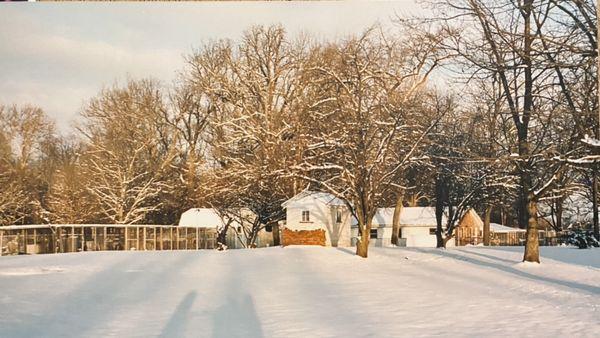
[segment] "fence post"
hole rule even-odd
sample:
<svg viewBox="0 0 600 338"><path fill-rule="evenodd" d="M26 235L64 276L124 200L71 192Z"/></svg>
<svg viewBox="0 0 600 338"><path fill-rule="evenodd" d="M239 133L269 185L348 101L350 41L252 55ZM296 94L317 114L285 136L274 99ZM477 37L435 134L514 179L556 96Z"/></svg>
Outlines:
<svg viewBox="0 0 600 338"><path fill-rule="evenodd" d="M189 233L188 229L189 230L186 226L185 231L185 250L189 249L188 248L188 231Z"/></svg>
<svg viewBox="0 0 600 338"><path fill-rule="evenodd" d="M106 251L107 249L107 228L105 225L103 228L103 250Z"/></svg>

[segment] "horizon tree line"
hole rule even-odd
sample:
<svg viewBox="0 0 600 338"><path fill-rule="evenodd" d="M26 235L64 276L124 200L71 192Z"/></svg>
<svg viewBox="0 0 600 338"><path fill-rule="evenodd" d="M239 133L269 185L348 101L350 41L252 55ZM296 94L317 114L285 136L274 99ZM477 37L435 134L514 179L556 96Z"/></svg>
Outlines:
<svg viewBox="0 0 600 338"><path fill-rule="evenodd" d="M251 248L259 231L268 227L279 238L277 223L285 218L281 203L306 188L331 193L344 200L359 224L358 256L367 257L372 219L378 207L395 207L392 243L397 244L400 214L404 205L436 206L438 248L454 237L457 221L472 207L485 217L484 233L488 233L491 220L528 229L524 261L539 261L537 232L539 217L549 217L555 230L562 230L573 222L564 218L568 200L577 196L596 206L597 183L594 154L582 139L598 138L597 50L594 2L483 1L465 0L438 2L439 17L434 20L398 20L395 34L374 26L360 34L333 41L319 42L306 36L289 37L281 26L256 26L245 31L239 43L221 40L204 44L185 57L186 65L171 86L152 79L130 79L124 84L107 87L85 104L74 136L59 136L52 122L39 107L0 105L0 224L59 223L175 224L182 212L192 207L212 207L230 219L245 217L238 210L247 209L255 215L242 230ZM447 76L446 84L460 87L460 94L444 87L435 76ZM590 206L589 210L597 221L597 212Z"/></svg>

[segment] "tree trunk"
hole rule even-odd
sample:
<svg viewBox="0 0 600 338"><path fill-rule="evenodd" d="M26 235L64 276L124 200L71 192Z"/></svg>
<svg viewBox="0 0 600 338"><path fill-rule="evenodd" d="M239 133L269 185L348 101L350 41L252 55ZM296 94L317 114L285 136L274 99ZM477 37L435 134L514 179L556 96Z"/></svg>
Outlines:
<svg viewBox="0 0 600 338"><path fill-rule="evenodd" d="M593 174L592 181L592 191L593 213L593 229L594 235L597 240L600 240L600 233L599 220L598 207L597 192L598 194L597 188L598 184L597 179L596 169L594 166L592 176Z"/></svg>
<svg viewBox="0 0 600 338"><path fill-rule="evenodd" d="M260 232L260 227L261 223L260 222L257 218L253 223L251 230L249 231L249 235L246 240L247 245L245 246L248 248L256 248L256 240L259 230Z"/></svg>
<svg viewBox="0 0 600 338"><path fill-rule="evenodd" d="M362 228L361 237L357 244L356 255L361 256L359 257L367 258L368 254L369 242L370 239L371 221L367 221L365 225Z"/></svg>
<svg viewBox="0 0 600 338"><path fill-rule="evenodd" d="M593 180L592 178L593 190L592 188L593 194L592 198L593 206L593 229L595 238L600 241L600 231L598 210L597 191L597 166L594 162L592 170ZM600 90L597 89L598 94L598 120L596 126L596 139L600 139ZM597 81L599 81L596 88L600 88L600 55L597 55L597 61L598 65L597 70ZM596 8L597 20L596 24L600 23L600 6L596 3ZM598 39L600 36L600 29L597 29L597 34L596 41L600 41Z"/></svg>
<svg viewBox="0 0 600 338"><path fill-rule="evenodd" d="M276 222L272 227L273 239L273 245L275 246L279 246L280 244L280 231L279 226Z"/></svg>
<svg viewBox="0 0 600 338"><path fill-rule="evenodd" d="M455 234L453 234L448 236L443 239L443 248L445 249L447 245L447 241L448 242L454 238Z"/></svg>
<svg viewBox="0 0 600 338"><path fill-rule="evenodd" d="M537 198L533 191L533 183L534 168L528 163L531 155L528 137L528 127L533 108L533 83L534 83L532 71L532 44L533 38L531 32L530 19L533 8L533 0L526 0L523 4L521 12L524 20L524 44L523 49L524 77L525 77L523 103L523 115L520 119L517 115L516 120L522 121L516 124L518 130L519 152L521 160L526 162L521 164L520 172L522 187L522 206L525 210L522 221L527 221L527 232L524 256L523 260L531 262L539 262L539 246L537 226Z"/></svg>
<svg viewBox="0 0 600 338"><path fill-rule="evenodd" d="M484 246L490 246L490 222L492 210L493 209L492 205L488 205L486 208L484 217L483 232L483 242Z"/></svg>
<svg viewBox="0 0 600 338"><path fill-rule="evenodd" d="M556 209L555 213L556 221L555 225L557 231L562 231L563 227L562 225L563 207L564 202L563 198L559 198L556 202L555 209Z"/></svg>
<svg viewBox="0 0 600 338"><path fill-rule="evenodd" d="M445 246L443 237L442 218L444 210L444 201L446 196L443 182L441 178L438 178L436 182L435 193L436 191L436 204L435 208L436 220L436 248L444 248Z"/></svg>
<svg viewBox="0 0 600 338"><path fill-rule="evenodd" d="M219 249L221 249L225 247L226 245L226 239L228 230L231 223L232 222L227 222L223 228L219 233L217 237L217 241Z"/></svg>
<svg viewBox="0 0 600 338"><path fill-rule="evenodd" d="M393 216L393 224L392 231L391 244L396 245L397 247L399 240L400 218L403 206L404 194L403 190L402 192L397 195L396 203Z"/></svg>
<svg viewBox="0 0 600 338"><path fill-rule="evenodd" d="M523 261L540 263L539 254L539 247L537 211L537 202L534 197L532 192L528 196L527 211L529 216L526 237L525 251Z"/></svg>

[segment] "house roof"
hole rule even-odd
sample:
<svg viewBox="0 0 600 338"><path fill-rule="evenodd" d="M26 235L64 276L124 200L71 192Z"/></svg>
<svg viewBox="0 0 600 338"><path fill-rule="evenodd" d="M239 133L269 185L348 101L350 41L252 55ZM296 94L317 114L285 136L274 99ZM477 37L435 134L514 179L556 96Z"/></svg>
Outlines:
<svg viewBox="0 0 600 338"><path fill-rule="evenodd" d="M462 227L468 227L472 228L483 229L483 225L484 223L483 221L476 212L473 208L469 208L460 219L458 224Z"/></svg>
<svg viewBox="0 0 600 338"><path fill-rule="evenodd" d="M202 228L215 228L220 227L225 225L222 217L218 214L216 210L211 208L192 208L182 213L179 223L179 226L190 226Z"/></svg>
<svg viewBox="0 0 600 338"><path fill-rule="evenodd" d="M403 207L400 218L400 225L409 226L418 226L427 227L436 226L437 224L434 207ZM393 218L394 208L378 208L373 220L373 224L384 225L382 224L391 225L393 222ZM442 221L444 225L446 222L446 215L442 215ZM357 225L358 221L354 218L352 220L352 225Z"/></svg>
<svg viewBox="0 0 600 338"><path fill-rule="evenodd" d="M345 202L341 199L338 198L332 194L324 192L320 192L307 190L305 190L291 198L283 203L282 202L282 207L285 208L289 205L297 203L302 203L307 200L314 201L318 201L328 205L345 205Z"/></svg>
<svg viewBox="0 0 600 338"><path fill-rule="evenodd" d="M518 232L524 232L527 230L523 229L510 227L500 224L494 223L490 223L490 231L498 233Z"/></svg>

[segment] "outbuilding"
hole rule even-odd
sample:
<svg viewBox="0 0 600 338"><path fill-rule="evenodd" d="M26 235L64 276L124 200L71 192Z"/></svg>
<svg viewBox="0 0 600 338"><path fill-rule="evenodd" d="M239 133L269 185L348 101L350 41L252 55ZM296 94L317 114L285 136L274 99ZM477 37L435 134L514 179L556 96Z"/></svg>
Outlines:
<svg viewBox="0 0 600 338"><path fill-rule="evenodd" d="M225 226L228 221L226 217L218 212L218 210L211 208L193 208L183 212L180 218L179 226L191 226L203 229L207 234L214 233L216 238L217 232ZM247 241L242 230L242 226L250 226L249 221L242 224L240 220L236 219L231 221L229 229L226 236L226 243L229 248L241 248L245 246L241 243ZM273 245L273 233L264 229L259 232L255 243L257 247L267 247ZM256 216L248 209L239 209L240 218L251 220Z"/></svg>
<svg viewBox="0 0 600 338"><path fill-rule="evenodd" d="M282 244L287 245L309 245L339 246L344 247L355 246L359 237L358 222L351 214L346 202L328 193L305 190L281 205L286 209L286 222L282 234ZM400 218L400 245L416 247L436 247L435 233L437 224L434 207L403 207ZM375 213L370 234L370 245L379 246L389 246L391 242L394 208L379 208ZM461 219L458 226L477 227L483 223L478 215L471 209ZM456 242L452 240L447 243L447 246L453 246ZM447 218L445 214L441 220L445 226Z"/></svg>

